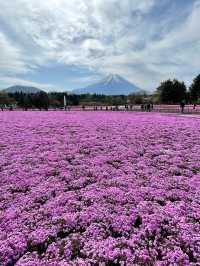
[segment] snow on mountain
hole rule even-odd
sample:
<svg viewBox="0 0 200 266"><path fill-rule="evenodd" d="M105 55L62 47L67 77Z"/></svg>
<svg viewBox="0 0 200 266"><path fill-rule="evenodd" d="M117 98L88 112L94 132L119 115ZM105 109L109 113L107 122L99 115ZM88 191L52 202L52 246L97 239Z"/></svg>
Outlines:
<svg viewBox="0 0 200 266"><path fill-rule="evenodd" d="M73 90L73 93L80 94L88 93L93 94L115 95L128 95L128 94L140 91L140 89L135 85L131 83L125 79L118 75L109 75L103 80L95 84L88 86L85 88L84 88Z"/></svg>

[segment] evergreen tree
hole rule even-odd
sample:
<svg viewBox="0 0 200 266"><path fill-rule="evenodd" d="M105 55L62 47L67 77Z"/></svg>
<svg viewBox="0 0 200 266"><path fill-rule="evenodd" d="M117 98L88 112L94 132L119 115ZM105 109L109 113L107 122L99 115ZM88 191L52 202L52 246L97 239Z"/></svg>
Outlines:
<svg viewBox="0 0 200 266"><path fill-rule="evenodd" d="M185 100L186 96L186 87L184 83L185 82L179 82L178 80L174 79L173 81L169 80L162 82L158 88L157 87L157 92L159 96L159 99L161 103L167 103L172 104L179 103L184 100Z"/></svg>
<svg viewBox="0 0 200 266"><path fill-rule="evenodd" d="M200 97L200 73L193 81L193 82L190 87L189 92L190 90L190 96L193 102L194 100L194 102L197 101Z"/></svg>

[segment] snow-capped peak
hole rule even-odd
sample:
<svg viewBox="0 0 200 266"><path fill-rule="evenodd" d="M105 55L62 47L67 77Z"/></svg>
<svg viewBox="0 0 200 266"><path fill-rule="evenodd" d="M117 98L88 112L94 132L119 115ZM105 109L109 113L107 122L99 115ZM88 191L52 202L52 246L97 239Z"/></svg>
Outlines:
<svg viewBox="0 0 200 266"><path fill-rule="evenodd" d="M115 74L112 74L108 75L105 79L105 81L109 83L110 82L115 82L113 81L118 82L122 79L121 78L119 75Z"/></svg>
<svg viewBox="0 0 200 266"><path fill-rule="evenodd" d="M111 74L106 77L106 78L99 82L86 87L81 89L75 90L75 93L81 94L86 93L92 93L110 95L127 95L134 92L141 90L136 86L120 76L116 74Z"/></svg>

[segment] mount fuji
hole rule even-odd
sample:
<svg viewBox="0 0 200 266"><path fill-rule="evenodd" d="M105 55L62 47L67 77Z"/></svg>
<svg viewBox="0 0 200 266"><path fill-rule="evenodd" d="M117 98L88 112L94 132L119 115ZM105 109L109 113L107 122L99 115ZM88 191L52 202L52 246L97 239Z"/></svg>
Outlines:
<svg viewBox="0 0 200 266"><path fill-rule="evenodd" d="M94 94L115 95L128 95L128 94L137 92L142 91L137 86L131 83L122 77L118 75L112 75L114 74L107 76L106 78L99 82L92 85L88 86L84 88L78 89L73 90L72 92L76 94L87 94L85 93Z"/></svg>

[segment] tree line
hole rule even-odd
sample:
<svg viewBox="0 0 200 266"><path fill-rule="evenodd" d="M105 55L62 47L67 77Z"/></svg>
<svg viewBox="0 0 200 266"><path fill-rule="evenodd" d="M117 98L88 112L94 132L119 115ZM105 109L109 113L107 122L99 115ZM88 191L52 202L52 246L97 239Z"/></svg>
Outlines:
<svg viewBox="0 0 200 266"><path fill-rule="evenodd" d="M28 94L21 92L16 92L14 93L0 93L0 107L7 106L16 106L25 110L33 108L48 110L50 108L63 108L64 104L64 97L65 95L67 107L68 106L91 105L91 106L100 105L123 105L127 103L128 97L123 95L115 96L111 96L92 94L86 94L80 95L65 93L58 92L48 93L43 92ZM140 103L143 96L135 95L136 102ZM134 96L129 96L132 97Z"/></svg>
<svg viewBox="0 0 200 266"><path fill-rule="evenodd" d="M157 96L157 101L160 103L175 104L179 103L183 101L187 103L200 103L200 75L198 75L193 81L189 88L189 90L188 91L184 82L181 82L175 79L174 80L170 80L170 79L163 82L162 81L159 87L158 87L154 96L155 100Z"/></svg>
<svg viewBox="0 0 200 266"><path fill-rule="evenodd" d="M150 95L144 92L134 93L127 96L123 95L114 96L110 96L93 94L87 94L79 95L67 93L55 92L48 93L42 92L31 94L26 94L21 92L11 93L6 94L2 92L0 94L0 107L7 106L16 106L25 110L32 108L43 109L47 110L51 107L52 108L62 108L64 104L63 100L65 95L66 99L67 106L90 105L98 105L107 106L112 105L116 106L120 105L133 104L155 103L164 104L179 104L184 101L186 103L200 103L200 75L198 75L193 81L191 85L187 91L185 83L177 80L176 79L163 81L159 86L154 93Z"/></svg>

